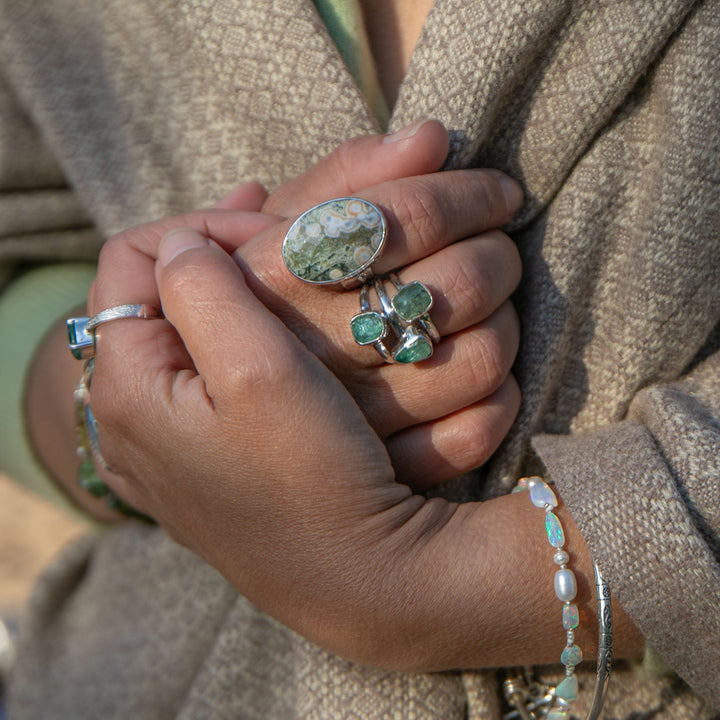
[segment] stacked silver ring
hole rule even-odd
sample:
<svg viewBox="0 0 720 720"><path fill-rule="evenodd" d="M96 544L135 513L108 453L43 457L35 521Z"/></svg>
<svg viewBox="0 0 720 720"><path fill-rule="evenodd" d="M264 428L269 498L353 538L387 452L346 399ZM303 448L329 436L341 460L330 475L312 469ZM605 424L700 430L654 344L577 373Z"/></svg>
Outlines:
<svg viewBox="0 0 720 720"><path fill-rule="evenodd" d="M385 362L406 364L422 361L432 356L434 343L439 342L440 336L428 313L433 303L432 294L420 281L402 285L394 273L377 277L371 267L382 251L387 237L387 224L382 212L373 204L360 198L348 197L320 203L299 216L286 233L282 249L283 259L289 271L299 279L315 285L339 284L344 287L362 284L360 295L360 312L351 319L351 332L358 345L373 345ZM371 292L376 296L378 307L373 309L370 299Z"/></svg>
<svg viewBox="0 0 720 720"><path fill-rule="evenodd" d="M433 304L432 295L424 284L417 281L402 285L394 272L386 276L376 277L364 285L360 294L360 312L351 319L351 332L357 345L373 345L386 362L405 364L422 361L432 356L434 343L439 342L440 336L428 313ZM370 301L371 288L379 301L379 309L373 311ZM389 284L395 291L391 297L386 291Z"/></svg>

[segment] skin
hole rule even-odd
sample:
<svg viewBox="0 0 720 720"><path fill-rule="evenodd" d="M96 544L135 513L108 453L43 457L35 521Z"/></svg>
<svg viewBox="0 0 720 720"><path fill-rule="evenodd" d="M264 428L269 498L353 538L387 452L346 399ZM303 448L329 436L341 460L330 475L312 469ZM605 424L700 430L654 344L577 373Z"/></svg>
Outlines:
<svg viewBox="0 0 720 720"><path fill-rule="evenodd" d="M258 187L241 187L210 213L191 214L124 234L107 245L90 299L90 313L124 301L161 302L170 322L117 321L101 328L92 404L101 423L104 454L121 475L104 477L130 503L154 516L176 539L199 553L254 603L324 648L362 663L410 671L557 662L562 642L557 625L546 620L560 609L551 589L549 550L538 542L542 514L521 494L460 506L415 494L407 482L419 490L487 459L514 417L520 396L509 371L517 344L517 322L507 300L514 286L513 254L500 233L486 231L507 221L513 208L491 175L468 189L468 176L449 173L418 181L414 176L437 170L446 150L434 124L424 124L401 143L395 178L381 176L363 139L266 199ZM433 360L421 369L379 365L376 357L348 344L344 320L357 309L357 293L339 293L321 302L318 289L293 286L277 261L284 220L325 198L355 193L381 203L390 218L394 247L382 258L388 267L404 267L402 280L433 278L435 297L447 297L447 307L433 310L444 337ZM29 396L31 426L42 457L70 485L73 465L59 436L49 443L35 420L61 391L65 404L78 370L57 369L54 388L41 387L45 369L38 359ZM587 655L594 652L595 632L590 589L591 565L588 550L568 512L560 506L584 618L576 638ZM615 606L615 655L637 656L643 642L622 609ZM437 409L452 387L472 388L470 406L453 400ZM506 270L463 279L464 269L489 263ZM480 198L486 202L483 221L461 215ZM60 357L57 338L50 336L39 356ZM397 86L397 72L380 74L387 93ZM511 278L507 286L492 287L495 275ZM469 297L483 297L479 307L465 308ZM274 218L246 214L261 207ZM482 345L495 348L484 356L476 352ZM423 478L415 468L429 467Z"/></svg>

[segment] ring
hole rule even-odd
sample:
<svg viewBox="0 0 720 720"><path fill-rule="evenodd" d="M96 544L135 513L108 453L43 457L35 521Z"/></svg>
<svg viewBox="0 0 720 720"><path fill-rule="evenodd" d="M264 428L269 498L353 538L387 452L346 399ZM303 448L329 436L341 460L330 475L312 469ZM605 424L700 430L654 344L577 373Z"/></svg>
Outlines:
<svg viewBox="0 0 720 720"><path fill-rule="evenodd" d="M85 317L76 317L65 320L68 334L68 347L75 358L84 360L92 358L95 352L95 329L103 323L118 319L128 318L151 319L159 319L164 317L162 311L157 307L146 304L124 304L105 309L91 318Z"/></svg>
<svg viewBox="0 0 720 720"><path fill-rule="evenodd" d="M376 278L362 287L360 294L360 312L351 319L351 332L356 343L361 346L372 345L386 362L405 364L419 362L432 356L435 343L439 342L441 336L428 313L433 304L432 294L423 283L415 281L403 286L394 272L386 276ZM369 294L372 287L380 304L380 310L372 310ZM386 285L389 280L395 291L392 297L387 296ZM392 350L387 345L387 339L391 340Z"/></svg>
<svg viewBox="0 0 720 720"><path fill-rule="evenodd" d="M351 280L362 283L369 281L373 276L371 265L381 253L387 236L387 224L383 213L372 203L356 197L344 197L321 203L309 209L295 220L283 239L282 254L286 267L295 277L309 283L322 285L344 283Z"/></svg>

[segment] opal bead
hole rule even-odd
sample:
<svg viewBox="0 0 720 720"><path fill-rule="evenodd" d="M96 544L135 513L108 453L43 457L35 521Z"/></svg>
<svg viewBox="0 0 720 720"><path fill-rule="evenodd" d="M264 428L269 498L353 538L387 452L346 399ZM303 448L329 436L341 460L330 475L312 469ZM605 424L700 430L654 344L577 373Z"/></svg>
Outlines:
<svg viewBox="0 0 720 720"><path fill-rule="evenodd" d="M561 524L556 515L552 512L547 512L545 520L546 532L548 540L553 547L558 548L563 546L565 542L564 532Z"/></svg>
<svg viewBox="0 0 720 720"><path fill-rule="evenodd" d="M572 630L578 627L579 623L579 612L577 606L571 603L567 603L563 608L562 613L562 618L563 628L566 630Z"/></svg>
<svg viewBox="0 0 720 720"><path fill-rule="evenodd" d="M537 507L543 509L548 506L552 507L556 507L558 503L555 494L547 484L543 482L537 482L530 487L530 498L532 503Z"/></svg>
<svg viewBox="0 0 720 720"><path fill-rule="evenodd" d="M582 650L577 645L565 646L561 656L561 663L567 667L574 667L582 662Z"/></svg>
<svg viewBox="0 0 720 720"><path fill-rule="evenodd" d="M556 571L554 579L554 587L557 598L561 601L566 602L573 600L577 592L577 585L575 576L572 570L566 568Z"/></svg>
<svg viewBox="0 0 720 720"><path fill-rule="evenodd" d="M556 696L569 702L573 701L577 698L578 690L578 682L577 678L574 674L565 678L556 688Z"/></svg>

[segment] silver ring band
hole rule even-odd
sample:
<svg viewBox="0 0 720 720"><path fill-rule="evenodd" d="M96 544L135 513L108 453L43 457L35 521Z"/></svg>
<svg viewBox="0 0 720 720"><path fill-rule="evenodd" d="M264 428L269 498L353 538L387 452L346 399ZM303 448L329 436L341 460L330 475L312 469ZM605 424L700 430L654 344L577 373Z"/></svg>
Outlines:
<svg viewBox="0 0 720 720"><path fill-rule="evenodd" d="M148 304L124 304L105 309L91 318L85 317L74 317L66 320L66 326L68 334L68 348L76 359L87 360L95 356L95 330L100 324L118 319L128 318L151 319L159 319L164 317L161 309Z"/></svg>
<svg viewBox="0 0 720 720"><path fill-rule="evenodd" d="M127 318L150 319L158 319L163 317L162 311L157 307L147 304L123 304L106 309L93 316L87 323L85 329L87 333L93 333L100 324L114 320Z"/></svg>

